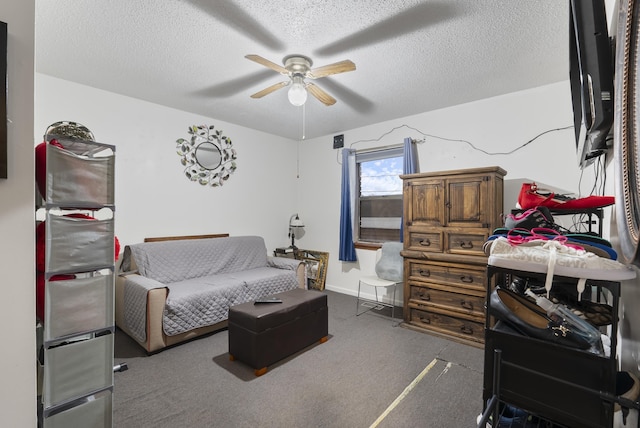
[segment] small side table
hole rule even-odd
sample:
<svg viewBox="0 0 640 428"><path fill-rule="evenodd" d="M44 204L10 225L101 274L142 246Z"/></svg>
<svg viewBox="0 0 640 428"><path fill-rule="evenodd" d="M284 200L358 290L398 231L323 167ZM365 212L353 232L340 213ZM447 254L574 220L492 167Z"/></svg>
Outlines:
<svg viewBox="0 0 640 428"><path fill-rule="evenodd" d="M274 250L274 255L275 257L296 258L295 255L295 251L293 248L289 247L287 248L283 247L279 247Z"/></svg>
<svg viewBox="0 0 640 428"><path fill-rule="evenodd" d="M309 289L324 290L325 286L328 263L329 253L325 252L295 248L285 248L279 247L274 250L274 256L292 258L303 261L306 265L307 281L307 285Z"/></svg>

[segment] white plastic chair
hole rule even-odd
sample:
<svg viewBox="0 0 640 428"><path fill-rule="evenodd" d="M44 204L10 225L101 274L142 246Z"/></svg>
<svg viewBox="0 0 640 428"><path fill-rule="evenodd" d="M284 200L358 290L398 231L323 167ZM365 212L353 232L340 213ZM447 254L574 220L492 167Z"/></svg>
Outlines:
<svg viewBox="0 0 640 428"><path fill-rule="evenodd" d="M403 259L399 252L403 249L403 244L399 242L385 242L380 249L376 250L376 256L375 275L367 275L360 278L358 286L356 317L373 309L380 310L386 307L391 308L391 316L392 322L395 318L395 299L397 286L403 283ZM393 287L393 296L390 303L385 302L379 298L377 289L381 287L387 289ZM373 287L375 294L375 300L361 297L361 290L363 285ZM359 312L361 305L369 309Z"/></svg>

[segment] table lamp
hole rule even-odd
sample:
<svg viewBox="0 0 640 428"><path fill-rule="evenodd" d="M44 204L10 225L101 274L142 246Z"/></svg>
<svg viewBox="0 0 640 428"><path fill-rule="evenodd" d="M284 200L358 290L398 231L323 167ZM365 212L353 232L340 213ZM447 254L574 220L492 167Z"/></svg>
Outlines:
<svg viewBox="0 0 640 428"><path fill-rule="evenodd" d="M297 247L294 245L295 235L298 228L304 227L304 223L300 219L297 213L293 214L290 218L289 225L289 236L291 239L291 244L290 248L297 250Z"/></svg>

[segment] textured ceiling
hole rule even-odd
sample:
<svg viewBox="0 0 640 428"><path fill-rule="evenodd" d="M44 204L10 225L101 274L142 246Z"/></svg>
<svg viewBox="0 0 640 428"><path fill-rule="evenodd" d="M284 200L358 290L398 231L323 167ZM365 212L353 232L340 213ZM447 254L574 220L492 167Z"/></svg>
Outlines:
<svg viewBox="0 0 640 428"><path fill-rule="evenodd" d="M316 67L350 58L356 65L356 70L319 79L313 82L337 99L337 103L329 108L310 96L305 106L305 138L313 138L388 120L552 83L568 79L568 1L554 0L261 0L106 0L37 0L36 5L36 69L40 73L294 139L303 138L303 109L288 104L286 87L257 100L249 95L287 78L243 57L254 53L280 65L285 55L296 53L311 57Z"/></svg>

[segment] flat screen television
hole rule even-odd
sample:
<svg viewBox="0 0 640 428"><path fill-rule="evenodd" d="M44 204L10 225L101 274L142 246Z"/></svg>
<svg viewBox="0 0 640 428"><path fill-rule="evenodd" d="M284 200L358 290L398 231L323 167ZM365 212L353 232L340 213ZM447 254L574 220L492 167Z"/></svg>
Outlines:
<svg viewBox="0 0 640 428"><path fill-rule="evenodd" d="M569 38L570 70L570 79L574 120L574 126L578 165L582 169L591 164L598 157L606 152L611 146L611 130L613 122L613 88L614 84L613 73L613 47L608 31L605 4L605 0L570 0L570 31Z"/></svg>

